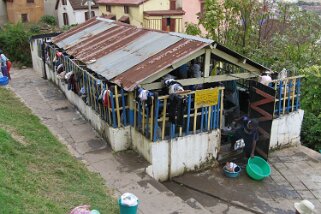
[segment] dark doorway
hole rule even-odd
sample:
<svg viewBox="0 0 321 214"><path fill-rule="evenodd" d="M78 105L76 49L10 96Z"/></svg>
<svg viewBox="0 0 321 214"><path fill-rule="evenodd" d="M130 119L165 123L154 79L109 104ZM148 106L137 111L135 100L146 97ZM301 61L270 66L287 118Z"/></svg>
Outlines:
<svg viewBox="0 0 321 214"><path fill-rule="evenodd" d="M275 100L275 90L272 88L255 81L250 81L250 99L249 114L250 118L255 118L259 120L259 132L260 136L256 148L256 154L262 157L267 160L269 151L270 139L271 129L273 117Z"/></svg>

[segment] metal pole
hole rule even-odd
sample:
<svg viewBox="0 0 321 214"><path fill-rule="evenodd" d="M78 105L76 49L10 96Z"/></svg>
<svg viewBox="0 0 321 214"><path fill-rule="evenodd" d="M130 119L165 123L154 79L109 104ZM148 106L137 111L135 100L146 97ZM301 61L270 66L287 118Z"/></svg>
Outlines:
<svg viewBox="0 0 321 214"><path fill-rule="evenodd" d="M93 1L89 0L87 1L88 5L88 10L89 14L88 15L89 19L92 18L91 9L91 2Z"/></svg>

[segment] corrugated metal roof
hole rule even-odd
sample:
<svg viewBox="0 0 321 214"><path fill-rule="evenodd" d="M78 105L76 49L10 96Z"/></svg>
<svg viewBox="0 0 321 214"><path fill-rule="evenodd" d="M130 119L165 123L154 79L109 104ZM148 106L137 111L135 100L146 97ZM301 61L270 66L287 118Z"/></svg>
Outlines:
<svg viewBox="0 0 321 214"><path fill-rule="evenodd" d="M123 23L102 18L94 18L56 37L52 40L59 48L63 48L71 56L87 65L89 69L122 87L126 90L132 90L139 84L147 78L157 74L177 62L205 47L209 47L213 42L212 40L203 39L198 37L189 36L182 34L143 29Z"/></svg>
<svg viewBox="0 0 321 214"><path fill-rule="evenodd" d="M139 5L149 0L97 0L96 2L99 4L116 5Z"/></svg>

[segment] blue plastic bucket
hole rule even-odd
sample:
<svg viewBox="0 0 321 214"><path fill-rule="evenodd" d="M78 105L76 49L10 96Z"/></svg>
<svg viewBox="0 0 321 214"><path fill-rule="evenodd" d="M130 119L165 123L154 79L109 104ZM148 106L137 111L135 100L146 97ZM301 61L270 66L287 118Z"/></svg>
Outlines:
<svg viewBox="0 0 321 214"><path fill-rule="evenodd" d="M0 86L3 86L8 84L9 82L9 78L6 76L2 76L4 77L0 77Z"/></svg>
<svg viewBox="0 0 321 214"><path fill-rule="evenodd" d="M120 214L136 214L137 212L138 204L135 206L129 206L123 205L121 204L121 200L119 197L118 202L120 209Z"/></svg>

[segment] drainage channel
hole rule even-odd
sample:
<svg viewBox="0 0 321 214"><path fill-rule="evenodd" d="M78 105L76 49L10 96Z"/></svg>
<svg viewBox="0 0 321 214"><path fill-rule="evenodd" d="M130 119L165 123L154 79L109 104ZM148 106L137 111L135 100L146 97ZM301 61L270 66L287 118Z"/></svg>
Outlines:
<svg viewBox="0 0 321 214"><path fill-rule="evenodd" d="M203 194L212 198L214 198L224 202L225 203L230 205L241 209L255 214L265 214L262 212L260 212L247 207L240 204L227 199L225 199L219 196L201 190L189 185L187 185L178 181L174 179L170 181L178 185L184 187L193 191Z"/></svg>

